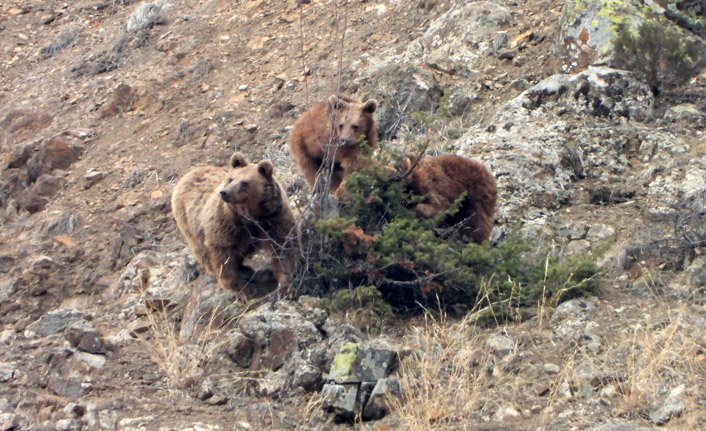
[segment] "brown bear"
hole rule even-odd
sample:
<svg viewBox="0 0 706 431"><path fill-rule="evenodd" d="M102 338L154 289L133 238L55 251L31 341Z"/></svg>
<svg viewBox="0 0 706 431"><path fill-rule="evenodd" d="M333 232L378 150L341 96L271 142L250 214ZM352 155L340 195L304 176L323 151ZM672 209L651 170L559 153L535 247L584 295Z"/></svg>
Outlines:
<svg viewBox="0 0 706 431"><path fill-rule="evenodd" d="M361 167L361 143L364 138L373 150L377 145L377 133L374 115L378 104L374 99L363 102L344 96L338 97L334 95L329 100L318 103L302 114L294 124L289 141L290 149L311 189L315 187L316 177L325 161L333 161L333 166L330 182L330 191L335 192L344 178Z"/></svg>
<svg viewBox="0 0 706 431"><path fill-rule="evenodd" d="M420 159L416 166L413 159L408 159L408 168L412 170L405 180L407 190L415 195L423 196L424 200L411 209L421 218L431 218L440 212L446 210L465 192L466 194L457 213L449 217L446 223L453 225L461 224L461 233L469 236L472 241L479 243L489 240L492 228L494 211L497 199L497 189L495 179L488 169L480 162L451 154Z"/></svg>
<svg viewBox="0 0 706 431"><path fill-rule="evenodd" d="M177 224L193 254L206 271L217 278L222 286L240 291L244 285L238 277L244 259L259 250L269 251L273 257L273 266L280 286L286 283L294 261L294 247L297 242L298 234L294 218L285 191L273 176L274 167L269 160L264 160L255 165L249 164L241 153L234 153L230 160L230 170L212 166L198 167L185 175L177 184L172 195L172 210Z"/></svg>

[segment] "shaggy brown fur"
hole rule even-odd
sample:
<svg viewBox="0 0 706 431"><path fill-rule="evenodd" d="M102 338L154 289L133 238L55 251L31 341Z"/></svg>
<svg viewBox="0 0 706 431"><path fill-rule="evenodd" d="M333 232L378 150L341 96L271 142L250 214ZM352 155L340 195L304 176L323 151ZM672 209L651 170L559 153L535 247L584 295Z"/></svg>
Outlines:
<svg viewBox="0 0 706 431"><path fill-rule="evenodd" d="M318 103L303 114L294 124L290 137L290 149L309 185L313 189L317 175L325 160L333 160L333 171L331 175L331 191L335 192L344 177L360 168L361 139L365 139L371 148L377 147L377 134L374 113L377 108L377 103L374 99L363 102L346 97L331 96L329 100Z"/></svg>
<svg viewBox="0 0 706 431"><path fill-rule="evenodd" d="M292 270L294 238L297 234L294 218L285 192L273 176L273 164L266 159L255 165L249 164L241 153L235 153L231 158L229 170L213 166L199 167L186 174L177 184L172 195L172 210L178 226L199 263L225 287L240 290L243 286L238 274L244 260L258 250L267 250L273 255L273 265L280 285L287 283L287 272Z"/></svg>
<svg viewBox="0 0 706 431"><path fill-rule="evenodd" d="M446 222L450 224L463 223L462 233L469 234L471 239L477 244L489 240L492 228L494 211L497 199L497 189L494 177L482 163L456 155L449 154L421 159L406 180L409 191L416 195L425 196L424 200L412 209L419 216L425 218L432 218L441 211L447 210L465 191L466 195L458 212ZM413 166L413 160L409 160L409 167Z"/></svg>

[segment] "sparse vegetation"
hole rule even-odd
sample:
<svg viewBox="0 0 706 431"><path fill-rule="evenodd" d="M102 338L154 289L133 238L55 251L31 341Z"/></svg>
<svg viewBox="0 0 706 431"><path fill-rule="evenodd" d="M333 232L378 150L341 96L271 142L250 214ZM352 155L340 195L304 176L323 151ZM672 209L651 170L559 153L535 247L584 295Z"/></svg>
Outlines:
<svg viewBox="0 0 706 431"><path fill-rule="evenodd" d="M684 84L696 74L703 66L700 51L696 44L685 39L668 25L657 21L649 21L640 26L635 33L630 27L621 27L614 43L615 49L614 60L621 67L634 72L650 86L656 95L661 89L674 87Z"/></svg>

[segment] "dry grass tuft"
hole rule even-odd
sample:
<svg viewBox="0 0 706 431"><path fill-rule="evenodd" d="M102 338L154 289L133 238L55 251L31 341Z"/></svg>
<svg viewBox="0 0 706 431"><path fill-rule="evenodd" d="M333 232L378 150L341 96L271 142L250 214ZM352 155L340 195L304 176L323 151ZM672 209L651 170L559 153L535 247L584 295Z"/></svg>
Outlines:
<svg viewBox="0 0 706 431"><path fill-rule="evenodd" d="M412 353L401 362L399 373L403 398L391 400L393 408L405 430L438 430L450 424L469 420L478 407L479 396L484 390L484 382L488 372L484 365L485 353L476 329L469 318L449 326L443 320L435 320L427 314L425 325L415 329L407 341Z"/></svg>
<svg viewBox="0 0 706 431"><path fill-rule="evenodd" d="M213 309L199 320L206 323L194 332L191 339L185 340L180 339L175 323L166 310L152 310L148 307L146 316L150 324L150 330L144 335L140 339L150 357L165 375L172 388L179 389L186 389L192 387L202 379L206 366L230 339L227 326L223 324L223 310Z"/></svg>

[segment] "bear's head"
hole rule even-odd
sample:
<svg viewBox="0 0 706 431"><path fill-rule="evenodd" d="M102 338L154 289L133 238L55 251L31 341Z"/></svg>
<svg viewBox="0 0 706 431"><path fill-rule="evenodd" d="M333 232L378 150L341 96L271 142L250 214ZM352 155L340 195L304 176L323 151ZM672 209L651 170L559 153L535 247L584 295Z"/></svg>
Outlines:
<svg viewBox="0 0 706 431"><path fill-rule="evenodd" d="M365 102L361 102L345 97L340 97L333 95L329 98L328 105L330 118L332 118L334 130L338 140L338 144L342 146L358 146L362 138L365 137L371 147L375 147L377 140L375 125L374 114L377 108L377 104L376 100L372 99Z"/></svg>
<svg viewBox="0 0 706 431"><path fill-rule="evenodd" d="M273 174L274 168L272 164L269 160L264 160L255 165L250 164L241 153L237 152L230 158L230 169L225 179L218 189L219 196L226 203L235 207L249 209L251 213L256 210L261 201L270 190L273 180Z"/></svg>

